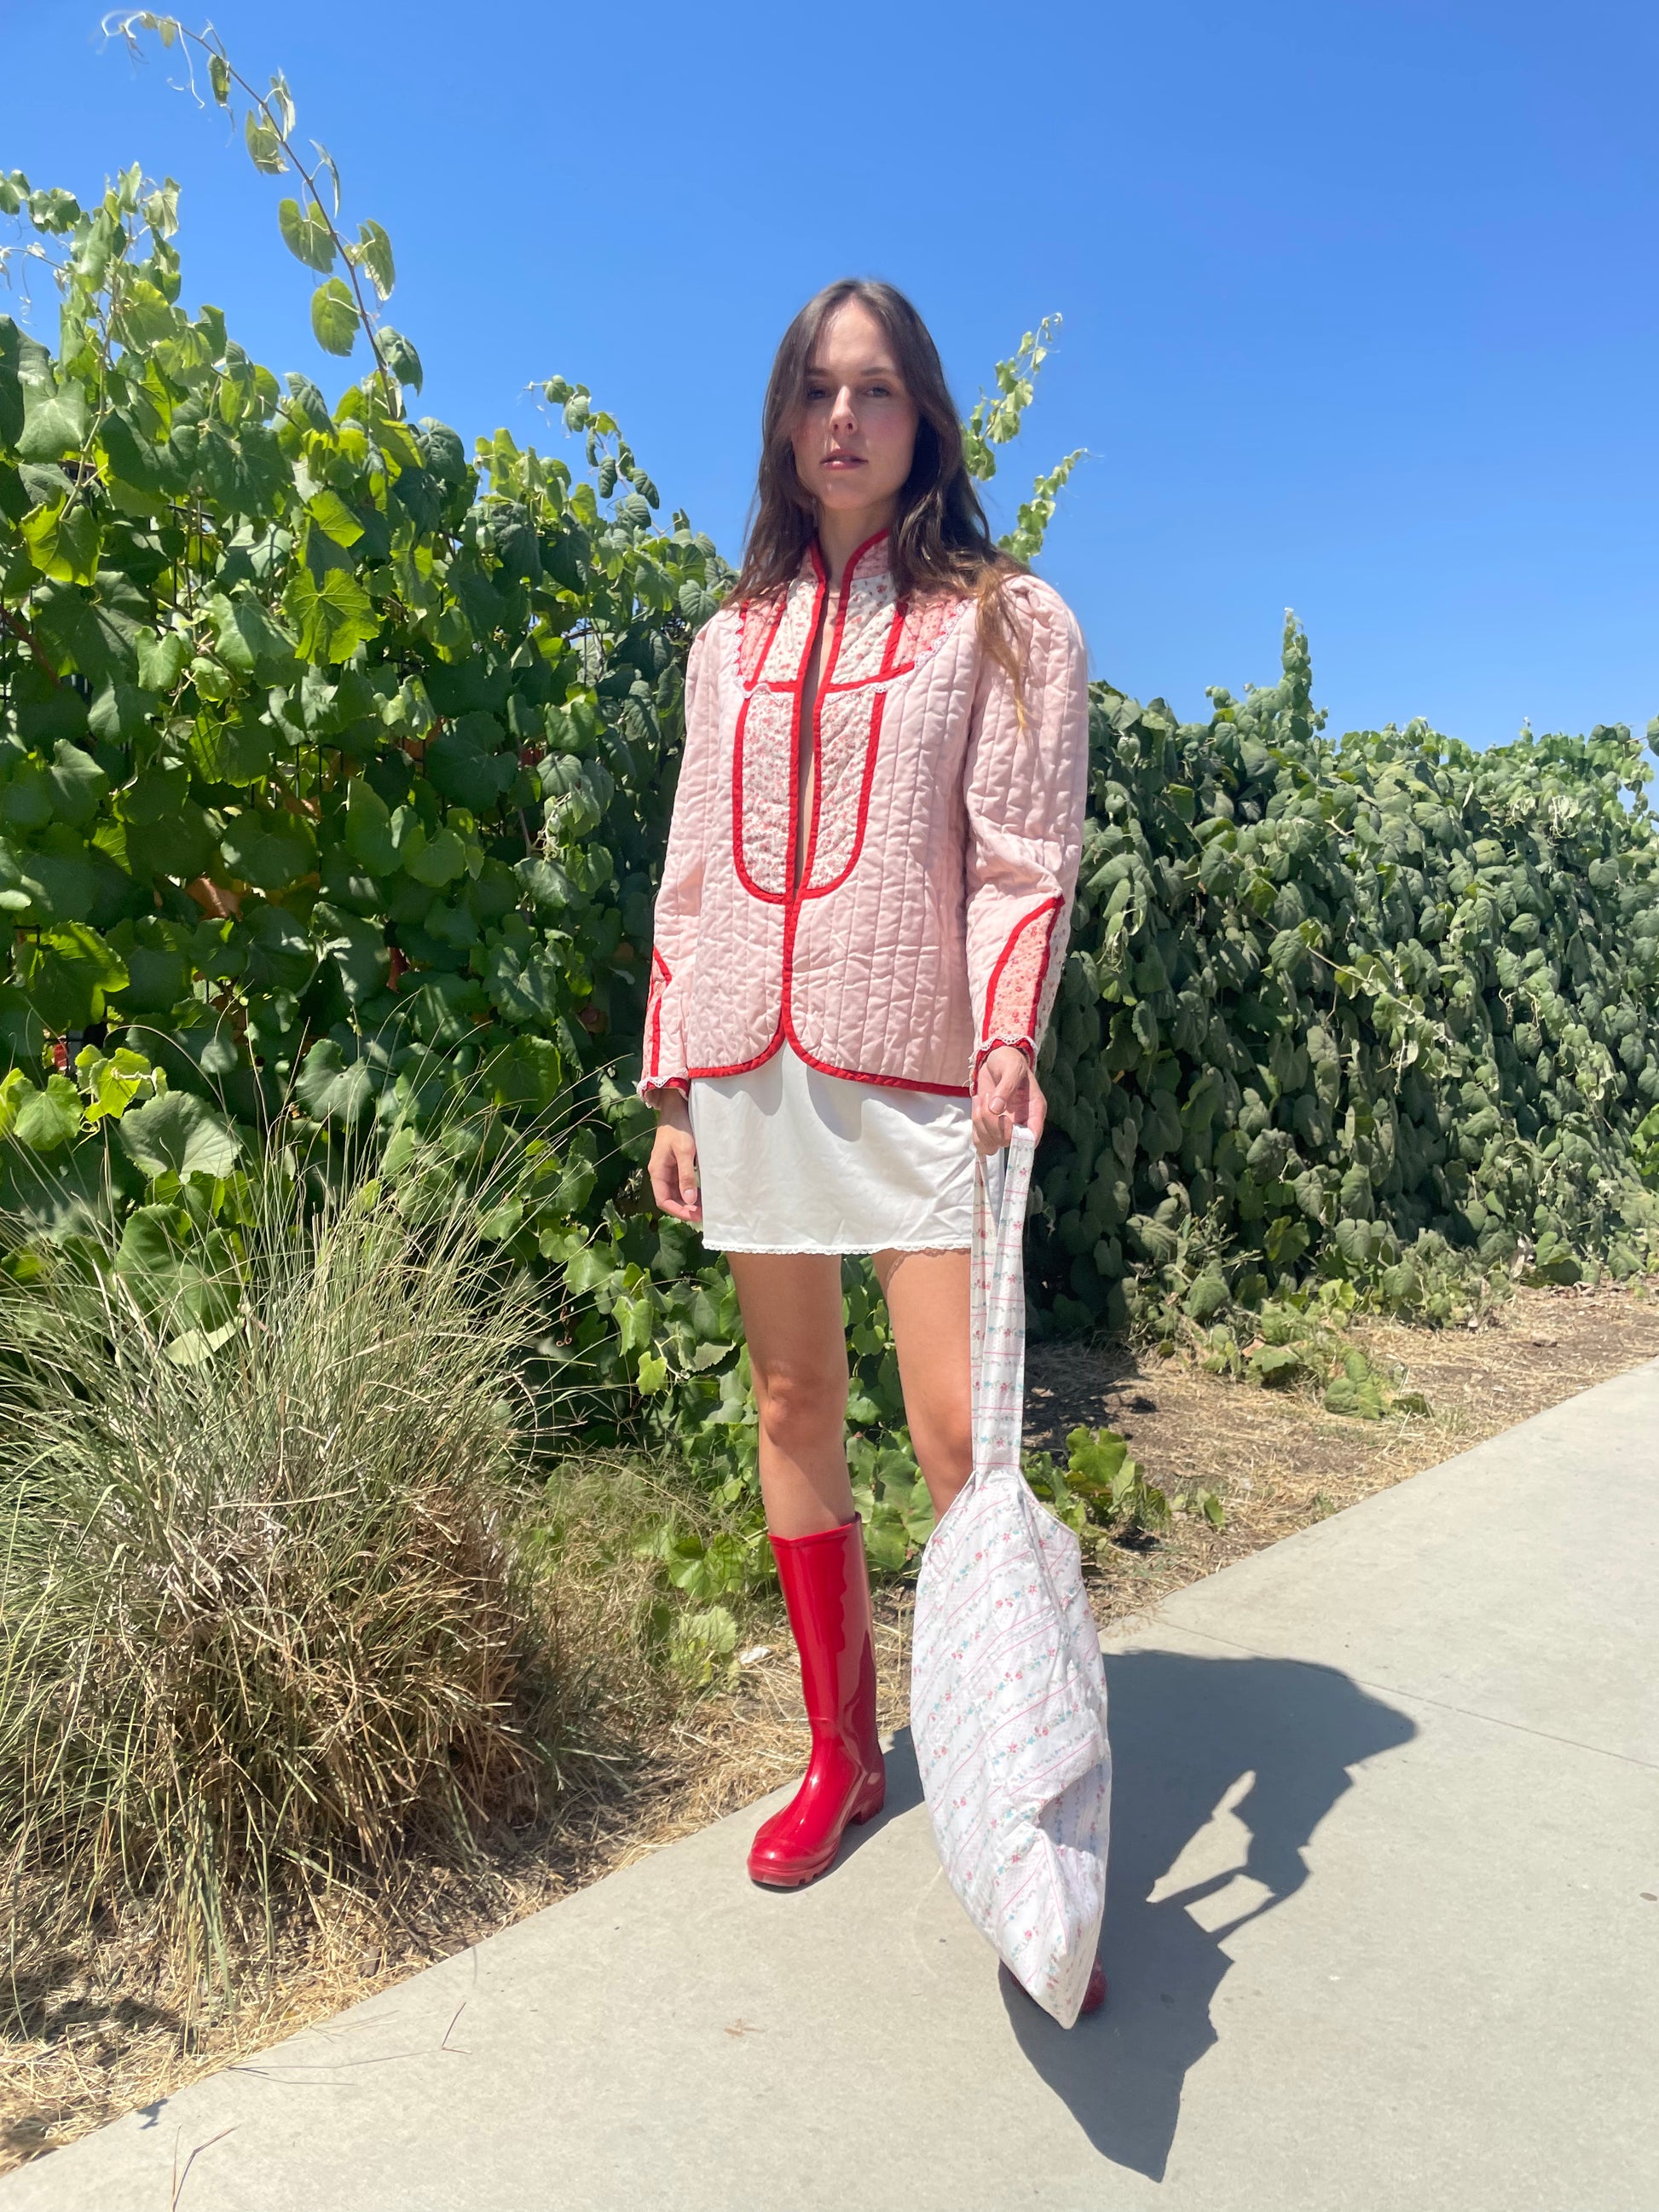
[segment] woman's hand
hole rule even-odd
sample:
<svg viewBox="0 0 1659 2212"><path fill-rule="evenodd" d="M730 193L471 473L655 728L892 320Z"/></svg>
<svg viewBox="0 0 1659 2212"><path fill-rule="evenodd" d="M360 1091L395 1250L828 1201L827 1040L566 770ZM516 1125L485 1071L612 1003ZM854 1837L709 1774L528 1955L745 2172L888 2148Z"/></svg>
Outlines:
<svg viewBox="0 0 1659 2212"><path fill-rule="evenodd" d="M691 1130L687 1101L682 1092L672 1088L657 1092L653 1100L659 1120L649 1161L649 1174L653 1194L660 1208L673 1217L697 1225L702 1220L696 1143Z"/></svg>
<svg viewBox="0 0 1659 2212"><path fill-rule="evenodd" d="M1008 1145L1016 1125L1029 1126L1035 1139L1041 1138L1046 1115L1046 1101L1025 1054L1014 1046L1001 1046L993 1049L981 1066L973 1099L973 1128L975 1148L981 1153L992 1153Z"/></svg>

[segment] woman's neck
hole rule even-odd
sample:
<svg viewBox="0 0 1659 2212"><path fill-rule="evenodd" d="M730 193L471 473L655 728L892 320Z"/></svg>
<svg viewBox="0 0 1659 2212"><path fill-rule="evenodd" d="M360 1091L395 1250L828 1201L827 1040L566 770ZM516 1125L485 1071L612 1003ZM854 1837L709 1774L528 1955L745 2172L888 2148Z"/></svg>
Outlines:
<svg viewBox="0 0 1659 2212"><path fill-rule="evenodd" d="M866 541L890 526L893 517L893 502L888 501L881 507L852 512L820 510L817 524L817 540L830 589L839 589L852 556Z"/></svg>

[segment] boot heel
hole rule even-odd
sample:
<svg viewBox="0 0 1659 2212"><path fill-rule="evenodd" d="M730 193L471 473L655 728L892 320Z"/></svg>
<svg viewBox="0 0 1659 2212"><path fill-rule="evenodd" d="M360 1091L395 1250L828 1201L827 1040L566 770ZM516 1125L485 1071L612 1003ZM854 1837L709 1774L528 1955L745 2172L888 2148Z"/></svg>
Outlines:
<svg viewBox="0 0 1659 2212"><path fill-rule="evenodd" d="M850 1816L852 1825L862 1825L876 1816L884 1808L884 1776L878 1784L872 1796L867 1796Z"/></svg>

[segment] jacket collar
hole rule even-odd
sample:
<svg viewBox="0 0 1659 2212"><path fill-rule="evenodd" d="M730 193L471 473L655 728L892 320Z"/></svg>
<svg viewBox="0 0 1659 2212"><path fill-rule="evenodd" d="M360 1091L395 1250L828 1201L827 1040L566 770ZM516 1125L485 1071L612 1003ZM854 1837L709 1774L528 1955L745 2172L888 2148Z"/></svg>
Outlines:
<svg viewBox="0 0 1659 2212"><path fill-rule="evenodd" d="M843 584L865 581L886 574L890 569L890 531L884 527L858 545L848 564ZM809 543L798 574L815 584L826 575L825 565L816 536Z"/></svg>

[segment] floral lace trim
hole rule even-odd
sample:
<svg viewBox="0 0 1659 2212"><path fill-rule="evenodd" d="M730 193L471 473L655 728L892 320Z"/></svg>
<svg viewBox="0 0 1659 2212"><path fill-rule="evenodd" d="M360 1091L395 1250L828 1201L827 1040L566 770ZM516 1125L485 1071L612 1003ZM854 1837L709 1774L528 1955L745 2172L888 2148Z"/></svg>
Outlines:
<svg viewBox="0 0 1659 2212"><path fill-rule="evenodd" d="M1036 1033L1040 996L1048 966L1050 941L1059 901L1048 902L1022 919L1012 932L992 975L983 1019L982 1038L1029 1039Z"/></svg>

